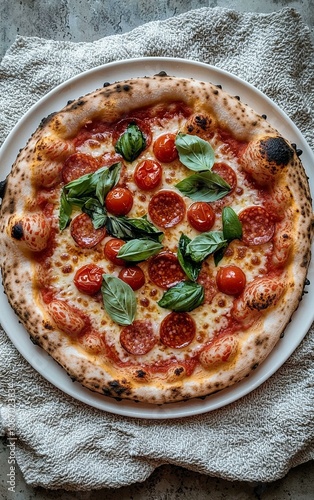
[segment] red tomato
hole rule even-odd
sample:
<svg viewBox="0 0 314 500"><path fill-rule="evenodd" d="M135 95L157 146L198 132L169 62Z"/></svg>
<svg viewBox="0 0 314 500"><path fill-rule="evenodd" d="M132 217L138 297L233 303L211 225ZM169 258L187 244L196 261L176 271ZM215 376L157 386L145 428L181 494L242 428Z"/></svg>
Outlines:
<svg viewBox="0 0 314 500"><path fill-rule="evenodd" d="M135 170L134 175L134 180L138 187L143 190L148 191L155 189L161 183L162 177L162 168L160 164L156 161L149 159L147 159L138 164Z"/></svg>
<svg viewBox="0 0 314 500"><path fill-rule="evenodd" d="M102 283L102 276L104 272L100 267L94 264L87 264L80 268L76 273L74 277L74 283L80 292L90 295L93 295L100 291Z"/></svg>
<svg viewBox="0 0 314 500"><path fill-rule="evenodd" d="M244 290L246 283L246 277L243 271L238 267L234 265L228 265L230 266L221 267L218 272L216 278L217 285L219 290L224 293L228 295L238 295Z"/></svg>
<svg viewBox="0 0 314 500"><path fill-rule="evenodd" d="M119 266L121 266L125 265L125 261L124 260L117 257L117 255L120 249L125 243L122 239L115 238L111 238L113 239L108 240L105 245L104 248L104 253L108 260L109 260L113 263Z"/></svg>
<svg viewBox="0 0 314 500"><path fill-rule="evenodd" d="M153 145L153 151L156 158L160 161L165 163L169 163L173 161L178 158L178 152L175 145L175 141L176 135L174 134L168 133L160 136L156 139Z"/></svg>
<svg viewBox="0 0 314 500"><path fill-rule="evenodd" d="M187 215L188 220L192 227L200 232L209 231L212 227L215 221L215 213L211 207L205 202L195 202L188 208Z"/></svg>
<svg viewBox="0 0 314 500"><path fill-rule="evenodd" d="M128 284L134 291L137 290L142 287L145 283L145 277L144 273L140 267L138 266L132 266L124 268L120 271L120 272L118 276L121 280Z"/></svg>
<svg viewBox="0 0 314 500"><path fill-rule="evenodd" d="M127 214L131 209L133 205L133 196L131 192L126 188L118 187L111 190L108 194L106 198L105 203L107 210L114 215L118 216L122 216Z"/></svg>

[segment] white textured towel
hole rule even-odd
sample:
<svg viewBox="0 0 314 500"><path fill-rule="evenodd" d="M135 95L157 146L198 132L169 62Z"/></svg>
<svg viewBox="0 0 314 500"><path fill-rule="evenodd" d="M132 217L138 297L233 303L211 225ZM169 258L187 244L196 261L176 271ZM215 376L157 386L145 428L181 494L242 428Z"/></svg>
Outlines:
<svg viewBox="0 0 314 500"><path fill-rule="evenodd" d="M138 419L118 416L92 408L62 393L43 378L19 355L4 332L0 330L0 382L2 433L12 432L12 418L14 422L14 445L15 455L27 483L51 488L86 489L126 485L146 479L158 465L170 463L222 478L253 481L272 481L285 475L289 469L314 457L314 402L313 398L314 372L312 360L314 333L313 328L292 356L267 382L240 400L220 409L198 416L165 421ZM242 14L229 10L203 8L160 22L152 22L123 35L110 36L92 43L73 43L18 37L3 59L0 71L0 143L29 107L56 85L84 70L109 62L129 58L148 56L182 57L215 65L245 79L269 96L291 117L313 148L314 110L313 51L308 30L294 10L287 9L271 14Z"/></svg>

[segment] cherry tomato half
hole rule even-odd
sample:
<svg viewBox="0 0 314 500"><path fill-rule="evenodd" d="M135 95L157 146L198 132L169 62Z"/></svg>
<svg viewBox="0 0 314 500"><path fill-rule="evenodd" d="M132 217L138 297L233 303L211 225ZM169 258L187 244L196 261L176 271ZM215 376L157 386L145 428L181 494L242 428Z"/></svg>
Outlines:
<svg viewBox="0 0 314 500"><path fill-rule="evenodd" d="M99 292L102 284L102 276L104 272L100 267L94 264L87 264L76 271L74 278L74 283L78 290L83 293L90 295L93 295Z"/></svg>
<svg viewBox="0 0 314 500"><path fill-rule="evenodd" d="M134 175L134 180L136 184L139 188L143 190L148 191L155 189L156 187L160 185L162 178L162 168L159 162L149 159L147 159L138 164L135 170Z"/></svg>
<svg viewBox="0 0 314 500"><path fill-rule="evenodd" d="M216 281L218 289L223 293L230 295L238 295L244 290L246 283L246 277L243 271L238 267L234 265L228 265L230 266L221 267L218 272L216 277Z"/></svg>
<svg viewBox="0 0 314 500"><path fill-rule="evenodd" d="M123 268L120 272L118 276L120 279L126 283L135 291L142 287L145 283L145 277L144 273L140 267L138 266L131 266L129 267Z"/></svg>
<svg viewBox="0 0 314 500"><path fill-rule="evenodd" d="M156 139L153 145L153 151L156 158L160 161L165 163L169 163L173 161L178 158L178 152L175 145L175 141L176 135L174 134L168 133L160 136Z"/></svg>
<svg viewBox="0 0 314 500"><path fill-rule="evenodd" d="M121 239L115 238L111 238L113 239L108 240L105 245L104 248L104 254L109 261L110 259L110 261L118 266L122 266L126 265L124 260L117 257L117 255L120 249L125 243L126 242Z"/></svg>
<svg viewBox="0 0 314 500"><path fill-rule="evenodd" d="M133 205L133 196L131 192L126 188L118 187L111 190L108 194L106 198L105 203L107 210L114 215L121 216L126 215L131 209Z"/></svg>
<svg viewBox="0 0 314 500"><path fill-rule="evenodd" d="M215 221L215 213L211 206L204 202L195 202L188 208L187 215L188 220L192 227L200 232L209 231L212 227Z"/></svg>

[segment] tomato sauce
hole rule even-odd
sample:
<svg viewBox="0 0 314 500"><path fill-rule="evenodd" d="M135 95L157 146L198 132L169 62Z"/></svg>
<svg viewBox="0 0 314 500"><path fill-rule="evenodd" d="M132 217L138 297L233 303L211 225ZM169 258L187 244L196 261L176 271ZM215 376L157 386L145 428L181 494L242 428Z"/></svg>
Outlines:
<svg viewBox="0 0 314 500"><path fill-rule="evenodd" d="M225 143L230 149L236 157L240 158L243 154L248 144L248 142L244 141L240 141L236 139L231 135L229 131L222 129L218 129L218 136L220 137L221 141Z"/></svg>

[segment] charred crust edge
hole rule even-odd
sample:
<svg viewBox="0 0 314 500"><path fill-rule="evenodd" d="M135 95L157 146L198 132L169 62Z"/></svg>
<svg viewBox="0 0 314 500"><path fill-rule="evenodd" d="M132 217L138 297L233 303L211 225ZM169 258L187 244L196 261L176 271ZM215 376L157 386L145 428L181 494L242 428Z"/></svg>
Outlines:
<svg viewBox="0 0 314 500"><path fill-rule="evenodd" d="M286 166L292 160L294 152L292 147L281 137L270 137L261 141L260 146L261 154L266 157L267 161L270 163L274 163L278 165Z"/></svg>
<svg viewBox="0 0 314 500"><path fill-rule="evenodd" d="M12 228L11 234L12 238L16 239L17 240L21 240L23 237L23 227L21 223L16 223Z"/></svg>

